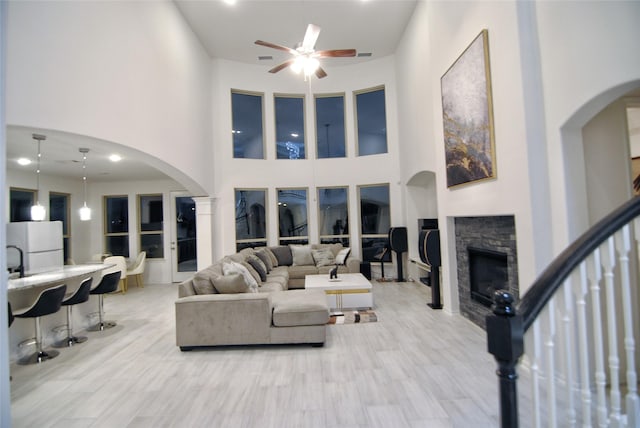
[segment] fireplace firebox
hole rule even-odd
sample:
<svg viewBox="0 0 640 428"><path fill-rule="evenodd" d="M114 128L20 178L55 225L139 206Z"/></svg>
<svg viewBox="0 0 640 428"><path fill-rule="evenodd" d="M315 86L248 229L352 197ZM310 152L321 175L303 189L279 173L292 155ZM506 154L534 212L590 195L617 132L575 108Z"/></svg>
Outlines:
<svg viewBox="0 0 640 428"><path fill-rule="evenodd" d="M468 250L470 289L471 299L476 301L487 307L491 306L493 302L493 294L495 290L503 289L507 288L508 282L508 256L506 253L469 246Z"/></svg>

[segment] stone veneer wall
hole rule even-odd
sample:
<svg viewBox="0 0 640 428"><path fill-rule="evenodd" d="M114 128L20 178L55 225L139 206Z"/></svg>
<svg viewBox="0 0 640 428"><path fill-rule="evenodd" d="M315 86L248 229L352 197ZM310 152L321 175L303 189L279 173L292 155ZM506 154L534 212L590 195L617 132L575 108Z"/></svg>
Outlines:
<svg viewBox="0 0 640 428"><path fill-rule="evenodd" d="M471 299L469 271L469 257L467 248L470 246L500 252L507 254L509 290L517 300L519 294L515 221L514 216L488 216L484 217L458 217L454 218L455 230L458 289L461 314L485 330L485 318L492 310L476 301Z"/></svg>

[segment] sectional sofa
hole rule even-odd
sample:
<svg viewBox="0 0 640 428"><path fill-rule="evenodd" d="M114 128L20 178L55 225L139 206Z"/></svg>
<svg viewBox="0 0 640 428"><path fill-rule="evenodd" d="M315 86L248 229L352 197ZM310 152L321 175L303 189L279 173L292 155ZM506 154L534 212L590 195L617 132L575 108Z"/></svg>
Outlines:
<svg viewBox="0 0 640 428"><path fill-rule="evenodd" d="M305 343L323 345L326 338L326 324L329 319L329 310L326 297L322 290L304 290L304 276L311 274L329 274L330 270L338 266L338 272L359 272L360 260L350 256L350 251L339 244L318 244L302 246L295 245L244 249L237 253L227 256L195 274L192 278L178 285L178 298L175 303L176 329L176 343L183 352L202 346Z"/></svg>

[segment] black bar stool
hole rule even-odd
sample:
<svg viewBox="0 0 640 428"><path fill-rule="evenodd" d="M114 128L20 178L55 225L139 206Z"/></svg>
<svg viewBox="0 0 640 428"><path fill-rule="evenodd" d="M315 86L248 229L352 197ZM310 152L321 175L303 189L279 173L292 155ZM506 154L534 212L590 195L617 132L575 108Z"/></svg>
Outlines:
<svg viewBox="0 0 640 428"><path fill-rule="evenodd" d="M14 320L14 316L12 310L11 304L10 302L6 302L8 303L8 326L10 327L12 324Z"/></svg>
<svg viewBox="0 0 640 428"><path fill-rule="evenodd" d="M89 293L93 295L98 295L99 299L99 323L88 328L89 331L102 331L116 326L116 323L112 321L104 321L103 298L104 294L113 292L117 290L120 281L121 271L116 271L103 276L101 282Z"/></svg>
<svg viewBox="0 0 640 428"><path fill-rule="evenodd" d="M40 317L55 313L60 309L66 290L66 285L63 284L55 287L49 288L41 292L36 300L30 307L12 312L16 318L35 318L35 334L36 352L28 357L22 359L17 363L22 364L32 364L39 363L54 358L59 355L59 351L51 350L45 351L43 348L41 327L40 322Z"/></svg>
<svg viewBox="0 0 640 428"><path fill-rule="evenodd" d="M8 326L9 328L12 324L15 318L12 311L11 303L10 302L6 302L8 303ZM10 381L12 381L12 376L10 376Z"/></svg>
<svg viewBox="0 0 640 428"><path fill-rule="evenodd" d="M86 278L81 284L79 288L62 302L62 306L66 306L67 310L67 322L66 326L67 334L66 338L53 345L56 347L70 347L78 343L82 343L86 341L88 337L82 336L78 337L73 335L72 314L72 306L78 304L86 302L89 300L91 290L92 278Z"/></svg>

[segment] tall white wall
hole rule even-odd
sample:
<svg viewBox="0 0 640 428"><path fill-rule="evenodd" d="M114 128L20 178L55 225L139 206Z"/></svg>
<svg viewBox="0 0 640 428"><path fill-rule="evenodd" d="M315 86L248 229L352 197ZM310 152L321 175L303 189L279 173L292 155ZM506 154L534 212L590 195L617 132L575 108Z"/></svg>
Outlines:
<svg viewBox="0 0 640 428"><path fill-rule="evenodd" d="M397 128L395 71L393 56L361 64L332 67L330 63L323 64L329 76L321 80L314 78L308 82L286 70L274 75L267 72L271 65L253 66L215 59L213 79L215 178L216 185L215 250L217 257L235 252L235 227L234 188L267 188L267 234L269 245L277 245L278 239L276 189L288 187L308 188L309 226L309 242L318 242L317 187L336 186L349 186L349 209L351 244L354 254L359 256L359 208L357 202L357 186L365 184L390 183L391 223L394 227L404 225L402 187L399 183L399 157L402 146L399 141ZM233 159L232 147L230 94L232 89L260 92L264 94L264 127L266 160ZM380 86L384 84L386 97L388 153L356 158L354 106L354 91ZM305 94L305 127L307 160L276 160L273 95L284 94ZM316 159L314 94L342 93L345 97L345 120L347 157L339 159Z"/></svg>
<svg viewBox="0 0 640 428"><path fill-rule="evenodd" d="M632 193L630 168L631 164L626 117L626 103L622 99L608 106L585 125L582 131L584 151L588 208L588 218L589 224L594 224L611 212L613 208L620 206L631 197Z"/></svg>
<svg viewBox="0 0 640 428"><path fill-rule="evenodd" d="M550 180L554 185L551 204L553 208L554 242L554 251L558 251L589 226L586 191L581 129L592 118L605 107L630 90L640 87L640 53L636 48L635 40L640 39L640 28L637 24L640 13L640 2L536 2L537 19L540 30L540 44L542 61L545 119L547 127L546 143L549 155L548 159Z"/></svg>
<svg viewBox="0 0 640 428"><path fill-rule="evenodd" d="M196 195L210 191L213 186L210 166L212 161L211 138L210 59L172 2L163 0L150 2L125 1L117 2L8 1L7 68L7 124L58 130L93 137L131 147L149 155L145 160L161 168L183 183Z"/></svg>
<svg viewBox="0 0 640 428"><path fill-rule="evenodd" d="M411 177L422 171L435 171L437 175L437 195L438 215L443 235L444 290L445 308L456 311L455 252L452 239L451 218L458 216L515 214L521 292L525 291L541 270L569 241L571 224L586 223L586 211L568 214L569 208L575 205L585 208L584 163L580 130L584 123L605 106L630 89L640 76L640 55L632 46L640 36L637 19L640 14L640 5L636 2L420 2L397 52L399 130L403 148L400 159L403 177ZM498 179L451 189L446 189L440 90L440 77L484 27L489 31L489 41ZM563 141L563 128L573 116L580 149L572 171L564 165L568 142ZM572 173L583 181L573 195L564 187L573 182ZM612 88L617 89L591 106L590 101Z"/></svg>
<svg viewBox="0 0 640 428"><path fill-rule="evenodd" d="M515 215L520 276L525 278L533 276L532 261L533 257L531 221L531 205L528 181L529 171L525 133L525 114L521 74L517 11L515 4L500 2L420 2L397 52L397 73L402 75L399 85L399 126L403 148L401 155L403 181L422 171L434 171L437 179L435 184L443 261L443 297L445 310L457 313L458 305L453 217L461 216ZM497 178L449 189L446 185L440 80L442 76L480 32L484 28L488 29L495 132L496 166ZM408 218L407 223L412 225L417 219Z"/></svg>

